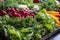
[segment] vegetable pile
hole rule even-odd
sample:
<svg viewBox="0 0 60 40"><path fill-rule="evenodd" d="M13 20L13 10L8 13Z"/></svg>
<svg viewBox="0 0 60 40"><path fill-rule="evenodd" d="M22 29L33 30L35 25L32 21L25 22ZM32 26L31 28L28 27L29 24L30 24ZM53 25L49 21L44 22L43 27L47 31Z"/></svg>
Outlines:
<svg viewBox="0 0 60 40"><path fill-rule="evenodd" d="M29 17L21 19L22 18L16 18L15 16L13 17L9 17L9 15L1 16L0 17L1 21L0 19L0 25L1 29L3 29L5 33L5 36L9 38L9 40L38 40L43 37L43 36L48 34L54 31L55 29L55 22L51 17L46 15L46 10L44 9L39 12L38 13L34 18Z"/></svg>
<svg viewBox="0 0 60 40"><path fill-rule="evenodd" d="M58 4L57 5L55 1L50 0L49 1L47 0L45 1L45 0L38 0L36 1L36 0L3 0L0 2L0 40L40 40L41 38L44 37L45 35L49 35L49 33L51 33L56 30L56 24L59 22L60 23L59 21L57 21L57 19L55 17L59 18L60 17L60 14L59 14L60 10L58 10L59 8ZM55 14L52 14L50 13L51 10L55 11ZM59 11L59 12L56 12L56 10ZM48 12L47 10L49 10ZM57 15L55 15L57 13ZM54 17L52 15L54 15ZM36 4L38 4L36 5ZM54 5L54 6L53 6ZM52 13L53 13L53 12ZM59 16L58 16L59 15ZM60 24L59 25L60 25Z"/></svg>

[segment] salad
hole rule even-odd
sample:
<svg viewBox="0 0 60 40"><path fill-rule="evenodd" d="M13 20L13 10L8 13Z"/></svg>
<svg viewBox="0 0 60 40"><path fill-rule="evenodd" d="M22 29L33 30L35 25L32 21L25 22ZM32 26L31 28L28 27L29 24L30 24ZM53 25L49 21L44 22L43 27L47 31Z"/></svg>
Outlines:
<svg viewBox="0 0 60 40"><path fill-rule="evenodd" d="M60 12L59 5L53 0L54 1L50 0L2 0L0 3L0 40L40 40L43 36L48 35L53 32L57 29L56 27L56 23L57 25L58 23L60 27L60 24L59 24L60 22L55 20L57 19L55 17L59 18L60 16L59 17L60 13L59 15ZM50 11L55 11L55 14L57 15L52 14L54 12L50 13ZM56 13L57 11L57 14Z"/></svg>

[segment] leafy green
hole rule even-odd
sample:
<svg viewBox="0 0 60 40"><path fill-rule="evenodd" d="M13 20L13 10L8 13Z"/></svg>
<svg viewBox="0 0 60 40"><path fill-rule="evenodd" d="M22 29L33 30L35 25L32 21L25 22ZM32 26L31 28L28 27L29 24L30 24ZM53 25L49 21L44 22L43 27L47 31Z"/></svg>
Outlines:
<svg viewBox="0 0 60 40"><path fill-rule="evenodd" d="M44 9L53 11L58 9L59 7L59 6L56 2L55 0L51 1L53 0L41 0L40 7L41 9L46 8Z"/></svg>
<svg viewBox="0 0 60 40"><path fill-rule="evenodd" d="M12 17L14 18L9 17L8 15L2 16L0 16L0 29L1 27L3 31L4 29L5 34L3 35L9 38L9 40L40 40L40 38L41 38L45 35L49 35L49 33L53 32L55 29L55 22L51 17L46 15L46 13L47 13L45 9L44 9L39 12L37 14L35 18L27 17L29 18L23 18L23 19Z"/></svg>
<svg viewBox="0 0 60 40"><path fill-rule="evenodd" d="M33 0L17 0L19 4L24 4L29 5L33 3Z"/></svg>
<svg viewBox="0 0 60 40"><path fill-rule="evenodd" d="M5 10L9 7L17 7L18 6L18 2L15 0L4 0L0 5L1 5L0 8L4 10Z"/></svg>

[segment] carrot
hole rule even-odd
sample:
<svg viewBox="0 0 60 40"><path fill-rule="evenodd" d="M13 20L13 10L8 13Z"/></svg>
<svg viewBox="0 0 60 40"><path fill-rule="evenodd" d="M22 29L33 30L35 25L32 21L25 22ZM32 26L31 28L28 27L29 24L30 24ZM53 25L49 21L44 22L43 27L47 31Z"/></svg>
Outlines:
<svg viewBox="0 0 60 40"><path fill-rule="evenodd" d="M53 11L47 11L47 13L52 15L55 16L59 15L59 12Z"/></svg>

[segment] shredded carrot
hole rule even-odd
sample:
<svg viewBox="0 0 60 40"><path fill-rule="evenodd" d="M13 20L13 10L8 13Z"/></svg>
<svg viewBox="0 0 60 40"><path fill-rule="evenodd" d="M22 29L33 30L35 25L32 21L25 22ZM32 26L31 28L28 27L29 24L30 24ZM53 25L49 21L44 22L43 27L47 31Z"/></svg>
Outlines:
<svg viewBox="0 0 60 40"><path fill-rule="evenodd" d="M53 11L47 11L47 13L52 15L55 16L59 15L59 12Z"/></svg>

